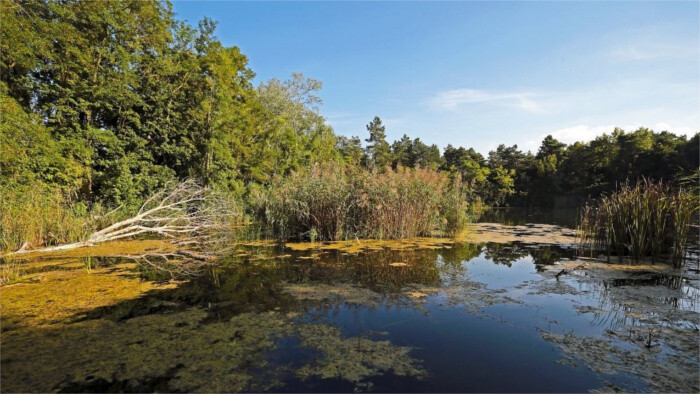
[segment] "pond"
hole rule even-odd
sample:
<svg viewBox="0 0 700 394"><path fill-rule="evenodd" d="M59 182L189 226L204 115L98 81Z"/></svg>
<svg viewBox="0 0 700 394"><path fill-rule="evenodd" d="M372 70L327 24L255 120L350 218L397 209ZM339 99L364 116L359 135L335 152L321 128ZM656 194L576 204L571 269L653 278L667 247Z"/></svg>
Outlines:
<svg viewBox="0 0 700 394"><path fill-rule="evenodd" d="M40 317L41 310L57 302L56 296L38 300L34 290L21 293L18 287L3 289L2 391L108 391L439 392L580 392L593 390L658 391L698 391L698 330L700 311L697 275L692 270L674 271L662 265L615 269L604 264L575 260L573 250L552 245L480 243L427 243L416 248L381 246L360 249L312 247L295 250L283 245L239 246L223 264L191 280L172 282L167 274L111 258L91 258L89 270L83 269L85 261L69 263L46 262L41 270L61 272L58 280L97 280L103 276L119 277L142 286L161 281L165 285L149 287L137 297L128 296L107 305L78 308L70 313ZM7 299L24 298L25 312L19 313ZM79 266L75 279L65 273ZM27 320L43 318L42 324L27 324ZM40 282L20 286L43 286Z"/></svg>

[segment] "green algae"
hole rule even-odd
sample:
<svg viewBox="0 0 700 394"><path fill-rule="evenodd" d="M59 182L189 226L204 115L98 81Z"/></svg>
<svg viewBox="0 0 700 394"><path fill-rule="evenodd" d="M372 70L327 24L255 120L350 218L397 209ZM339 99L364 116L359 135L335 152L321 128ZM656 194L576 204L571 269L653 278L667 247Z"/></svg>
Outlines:
<svg viewBox="0 0 700 394"><path fill-rule="evenodd" d="M142 254L146 252L166 252L175 250L178 247L172 243L165 240L152 239L150 240L131 240L106 242L90 246L58 251L38 252L30 252L22 254L13 255L13 259L35 261L45 259L53 259L57 258L62 259L80 258L90 256L95 257L125 255L133 255Z"/></svg>
<svg viewBox="0 0 700 394"><path fill-rule="evenodd" d="M312 301L342 302L352 304L370 306L378 306L381 300L381 294L366 288L346 283L330 284L306 283L302 284L288 284L283 287L283 293L291 295L297 300Z"/></svg>
<svg viewBox="0 0 700 394"><path fill-rule="evenodd" d="M459 240L465 242L471 242L482 243L486 242L497 243L507 243L518 242L528 244L537 244L542 245L551 244L555 244L563 246L571 246L577 243L576 231L561 226L545 224L531 224L510 226L497 223L476 223L470 225L470 231L468 235Z"/></svg>
<svg viewBox="0 0 700 394"><path fill-rule="evenodd" d="M102 319L79 322L63 328L47 328L8 333L3 338L2 390L6 392L29 391L51 391L63 387L96 380L109 381L142 381L151 377L169 376L167 386L170 391L196 391L219 392L268 390L281 383L286 375L293 375L303 379L314 376L339 378L355 382L389 371L399 375L424 376L425 372L417 360L410 357L410 348L396 346L387 341L343 337L337 328L322 324L296 323L291 316L276 312L239 314L224 322L205 323L207 312L199 308L191 308L182 312L134 317L120 323ZM260 376L259 370L269 365L267 354L276 350L277 341L284 337L299 337L302 345L318 352L318 358L294 370L277 368L277 376ZM83 348L74 345L84 343Z"/></svg>
<svg viewBox="0 0 700 394"><path fill-rule="evenodd" d="M331 303L342 303L365 306L372 308L381 304L392 305L404 305L420 309L429 296L444 295L447 305L462 307L471 312L478 312L486 307L498 304L522 304L522 302L505 294L506 290L498 289L489 289L482 283L470 281L461 281L457 283L449 283L439 287L415 283L410 283L401 288L400 291L387 295L362 287L347 283L325 284L312 283L298 284L288 284L284 286L282 291L298 300Z"/></svg>
<svg viewBox="0 0 700 394"><path fill-rule="evenodd" d="M296 312L282 312L278 306L295 300L275 289L288 272L280 267L273 250L265 251L269 243L256 243L238 251L238 260L229 263L248 267L220 282L215 268L208 274L216 285L217 303L184 309L180 302L152 299L149 294L172 294L175 301L183 297L197 298L209 291L198 286L198 280L158 282L143 279L142 267L134 263L115 262L108 265L94 264L88 271L80 259L88 249L99 254L112 254L115 250L86 248L68 253L43 254L21 262L25 268L41 274L41 281L22 283L0 289L2 308L2 392L69 390L73 391L144 390L156 381L162 391L263 391L278 387L289 379L306 379L311 377L343 379L364 388L372 384L365 379L388 372L398 375L426 376L419 362L410 357L410 348L364 338L344 338L336 327L320 324L300 323L295 321ZM303 365L294 367L274 365L268 358L277 351L277 343L284 338L298 338L302 346L314 350L318 356ZM268 306L276 311L237 313L224 319L210 319L217 310L243 310L247 304L266 305L268 300L277 300ZM154 249L155 243L126 242L120 251L133 252Z"/></svg>
<svg viewBox="0 0 700 394"><path fill-rule="evenodd" d="M0 288L0 306L2 310L3 331L24 327L32 327L49 324L66 324L70 316L99 307L114 305L122 301L136 298L153 289L164 289L174 287L173 283L158 283L143 281L135 277L125 266L115 268L106 268L94 269L88 274L82 268L48 271L41 274L41 280L29 283L21 283Z"/></svg>
<svg viewBox="0 0 700 394"><path fill-rule="evenodd" d="M411 238L386 240L378 239L370 239L324 242L294 242L286 243L285 246L291 250L296 251L320 250L331 251L338 251L343 253L354 254L375 250L399 250L422 249L439 249L454 243L455 239L445 238L436 238L423 237L419 238Z"/></svg>
<svg viewBox="0 0 700 394"><path fill-rule="evenodd" d="M575 295L580 293L580 291L574 287L562 281L550 279L543 279L539 280L524 283L515 287L520 288L526 288L530 289L527 294L532 295L560 294L561 295L566 294Z"/></svg>
<svg viewBox="0 0 700 394"><path fill-rule="evenodd" d="M338 328L326 325L302 325L299 329L302 345L320 351L323 356L317 360L302 367L295 374L303 379L313 376L319 376L324 379L333 378L338 378L357 383L369 377L379 375L390 370L394 375L422 378L428 374L410 354L411 348L397 346L386 340L381 341L364 338L342 338Z"/></svg>
<svg viewBox="0 0 700 394"><path fill-rule="evenodd" d="M508 243L517 242L542 245L549 244L572 245L576 243L576 231L561 226L542 224L534 224L511 226L495 223L474 223L469 226L469 230L461 236L454 238L441 238L429 237L398 239L393 240L369 239L326 242L294 242L284 244L288 248L296 251L319 250L336 250L346 253L356 254L365 251L386 249L395 250L422 249L440 249L447 248L460 243Z"/></svg>
<svg viewBox="0 0 700 394"><path fill-rule="evenodd" d="M521 303L504 289L489 289L486 285L468 280L462 262L485 252L488 258L503 264L532 253L515 245L483 245L463 244L413 249L407 241L400 248L368 247L355 254L345 250L323 249L320 243L309 251L290 251L268 244L236 247L232 257L221 262L225 267L208 269L205 278L192 278L185 282L156 283L139 279L137 264L98 265L88 273L80 260L52 256L28 263L42 275L42 280L0 289L3 318L2 390L7 391L145 391L272 391L290 380L329 379L351 382L357 391L372 388L372 377L385 374L423 378L427 373L411 355L411 348L376 339L367 332L359 337L344 337L336 326L307 321L342 303L372 308L384 305L399 305L427 311L426 302L464 307L470 313L498 303ZM610 312L605 315L623 314L635 322L610 331L604 343L590 345L599 352L582 358L566 356L564 362L572 365L581 362L598 371L591 363L610 346L619 348L619 342L633 343L644 351L645 326L654 326L653 342L673 351L648 360L633 354L618 353L599 368L600 373L620 371L644 377L643 367L631 367L635 359L693 367L698 361L686 355L697 354L697 342L690 327L668 327L668 319L698 320L690 311L668 309L667 299L679 296L676 291L659 288L641 290L630 285L606 289L608 300L622 306L623 312ZM514 287L530 294L578 294L582 290L571 285L572 281L597 286L602 282L642 275L650 268L665 272L665 266L624 268L586 261L568 261L558 265L543 267L542 279ZM295 364L280 364L275 355L285 351L289 339L300 348L313 350ZM562 345L563 352L578 351L572 340L542 334L543 339ZM693 387L689 377L685 386L679 376L654 387ZM598 316L609 308L582 306L577 311ZM559 279L556 274L564 268L572 272ZM43 367L51 359L51 367Z"/></svg>

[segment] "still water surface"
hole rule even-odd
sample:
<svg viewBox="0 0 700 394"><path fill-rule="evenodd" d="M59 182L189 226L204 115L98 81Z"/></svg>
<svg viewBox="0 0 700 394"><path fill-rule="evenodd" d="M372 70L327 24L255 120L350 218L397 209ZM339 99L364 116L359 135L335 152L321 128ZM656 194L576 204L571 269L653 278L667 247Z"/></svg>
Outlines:
<svg viewBox="0 0 700 394"><path fill-rule="evenodd" d="M500 208L496 207L487 209L481 214L477 221L487 223L499 223L509 225L522 225L532 223L553 224L570 228L575 228L579 213L579 208L565 208L543 209L524 207L506 207Z"/></svg>
<svg viewBox="0 0 700 394"><path fill-rule="evenodd" d="M107 343L121 340L102 335L91 346L120 349L128 355L94 353L70 357L95 366L95 373L88 376L72 373L70 379L53 383L56 390L77 391L294 391L459 392L578 392L615 388L634 391L660 390L650 386L650 371L624 358L646 357L672 371L692 372L669 383L674 391L694 391L698 386L697 333L699 307L697 281L649 272L594 279L584 272L555 278L550 267L574 257L572 251L550 246L530 246L515 244L459 244L440 248L412 250L373 250L355 254L338 251L292 251L281 247L241 247L225 266L171 289L151 291L147 296L76 316L76 325L97 321L112 321L112 331L131 324L130 332L142 330L144 338L135 337L111 347ZM556 336L568 333L587 340L601 340L617 351L605 366L595 365L595 356L572 354L571 344ZM665 341L661 333L653 338L653 348L641 346L640 329L665 313L673 316L664 327L691 335L683 346ZM651 294L650 304L627 298L625 290ZM162 329L152 319L169 318ZM142 271L143 276L158 280L151 271ZM89 344L64 343L66 349ZM681 357L684 361L676 366L671 360Z"/></svg>

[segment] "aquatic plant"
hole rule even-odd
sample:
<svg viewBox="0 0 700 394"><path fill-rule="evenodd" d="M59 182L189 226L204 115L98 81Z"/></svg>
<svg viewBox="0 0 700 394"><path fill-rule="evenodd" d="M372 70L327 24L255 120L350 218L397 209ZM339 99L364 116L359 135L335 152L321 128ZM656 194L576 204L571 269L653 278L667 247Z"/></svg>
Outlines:
<svg viewBox="0 0 700 394"><path fill-rule="evenodd" d="M686 254L692 222L700 207L698 197L681 188L674 188L671 184L644 179L633 186L627 184L611 195L602 197L597 203L585 205L580 214L579 234L581 250L592 254L598 251L606 251L608 258L615 254L621 259L626 255L637 261L645 257L657 258L666 256L677 267L681 266Z"/></svg>
<svg viewBox="0 0 700 394"><path fill-rule="evenodd" d="M353 207L354 225L357 238L404 238L418 236L427 236L440 227L441 216L440 207L443 196L448 190L449 186L447 177L435 171L424 169L409 169L400 167L395 170L377 174L366 172L354 172L354 181L357 199Z"/></svg>
<svg viewBox="0 0 700 394"><path fill-rule="evenodd" d="M294 173L286 178L276 178L270 188L256 195L252 203L256 210L255 215L277 236L281 238L295 237L300 238L341 239L352 200L351 189L348 177L342 174L342 168L330 166L322 171L317 165L308 173Z"/></svg>
<svg viewBox="0 0 700 394"><path fill-rule="evenodd" d="M324 165L317 164L308 170L275 179L267 190L259 193L253 198L254 216L266 224L272 236L283 238L334 240L361 238L391 239L430 235L437 230L448 235L457 235L468 223L467 211L468 205L460 182L450 178L447 174L427 169L409 169L400 167L382 172L373 172L339 164L328 163Z"/></svg>
<svg viewBox="0 0 700 394"><path fill-rule="evenodd" d="M84 260L84 267L87 273L90 274L92 271L93 265L92 256L88 255Z"/></svg>

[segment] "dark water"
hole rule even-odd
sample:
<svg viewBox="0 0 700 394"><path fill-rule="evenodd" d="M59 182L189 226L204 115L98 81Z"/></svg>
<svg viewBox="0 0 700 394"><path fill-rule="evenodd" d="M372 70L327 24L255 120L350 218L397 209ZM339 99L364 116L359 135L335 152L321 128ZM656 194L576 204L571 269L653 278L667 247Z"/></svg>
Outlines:
<svg viewBox="0 0 700 394"><path fill-rule="evenodd" d="M140 340L129 340L127 347L143 365L130 375L118 369L83 379L56 383L55 389L67 391L201 391L355 392L583 392L595 389L655 390L644 371L624 367L604 373L589 359L561 362L568 357L577 357L543 336L543 332L597 339L605 338L622 351L644 352L668 366L663 355L680 355L697 368L697 341L690 338L690 348L673 347L659 338L651 351L633 341L632 330L649 323L649 315L658 316L668 312L691 327L698 324L698 289L680 276L660 276L651 272L593 280L566 274L558 279L546 273L553 264L573 257L571 251L550 246L534 247L515 244L463 244L439 249L401 251L384 249L349 255L338 251L295 252L282 248L244 248L226 262L228 267L215 269L174 289L154 291L142 298L77 316L76 323L107 320L119 327L153 316L181 316L194 310L205 312L200 321L170 324L155 331L163 343L149 348ZM621 290L664 290L648 305L629 301ZM179 349L175 360L165 357L152 362L171 365L150 365L153 349ZM683 384L673 381L678 391L698 386L691 376ZM202 333L194 346L186 346L192 330ZM630 340L610 336L614 331L630 332ZM270 342L246 342L261 333ZM227 375L242 375L230 384ZM332 330L332 334L319 334L321 328ZM233 334L218 336L233 326ZM153 370L169 372L154 376Z"/></svg>
<svg viewBox="0 0 700 394"><path fill-rule="evenodd" d="M579 211L575 208L544 209L512 207L504 208L491 208L484 211L477 220L478 222L493 223L499 223L509 225L523 225L529 223L554 224L570 228L575 228L577 222Z"/></svg>

